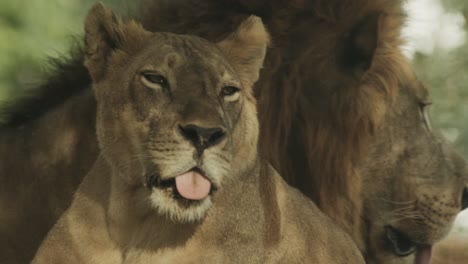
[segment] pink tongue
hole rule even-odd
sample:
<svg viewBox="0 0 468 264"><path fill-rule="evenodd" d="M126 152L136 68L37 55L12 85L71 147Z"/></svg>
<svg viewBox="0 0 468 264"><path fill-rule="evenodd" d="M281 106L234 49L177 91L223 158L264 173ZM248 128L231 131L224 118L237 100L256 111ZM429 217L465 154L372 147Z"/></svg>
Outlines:
<svg viewBox="0 0 468 264"><path fill-rule="evenodd" d="M193 171L190 171L181 175L180 175L175 178L176 188L180 195L186 199L193 200L202 200L208 196L211 188L211 182L206 178L198 173Z"/></svg>
<svg viewBox="0 0 468 264"><path fill-rule="evenodd" d="M427 246L417 250L415 260L415 264L430 264L431 262L432 250L432 246Z"/></svg>

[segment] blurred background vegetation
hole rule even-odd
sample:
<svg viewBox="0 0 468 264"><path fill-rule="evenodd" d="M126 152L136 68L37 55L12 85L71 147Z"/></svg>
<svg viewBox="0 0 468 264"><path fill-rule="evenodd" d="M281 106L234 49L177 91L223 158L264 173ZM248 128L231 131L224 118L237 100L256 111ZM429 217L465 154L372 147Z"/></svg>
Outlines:
<svg viewBox="0 0 468 264"><path fill-rule="evenodd" d="M48 66L47 59L51 57L55 58L65 55L74 41L81 41L81 36L83 32L83 23L87 10L97 1L91 0L1 0L0 5L0 102L11 99L40 82ZM125 14L129 13L134 9L136 1L114 0L104 0L105 3Z"/></svg>
<svg viewBox="0 0 468 264"><path fill-rule="evenodd" d="M468 158L468 44L466 37L468 10L468 0L407 0L409 14L408 29L406 33L408 44L404 49L412 61L419 76L428 86L433 97L432 116L436 127ZM65 54L77 36L79 41L83 31L83 20L88 9L96 1L90 0L2 0L0 4L0 102L11 99L36 85L44 75L48 57L58 57ZM103 1L126 14L131 13L137 1L113 0ZM468 223L468 211L464 220Z"/></svg>

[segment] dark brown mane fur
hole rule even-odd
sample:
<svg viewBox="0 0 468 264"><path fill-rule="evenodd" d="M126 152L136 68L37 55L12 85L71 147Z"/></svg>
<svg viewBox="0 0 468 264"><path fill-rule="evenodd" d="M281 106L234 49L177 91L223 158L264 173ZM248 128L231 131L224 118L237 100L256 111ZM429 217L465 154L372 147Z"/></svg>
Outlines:
<svg viewBox="0 0 468 264"><path fill-rule="evenodd" d="M316 1L309 7L316 19L315 24L324 25L315 27L309 25L297 23L293 17L283 19L282 31L276 32L277 28L271 28L273 40L277 44L269 53L265 74L258 86L259 110L262 132L262 152L291 184L298 187L315 201L319 207L348 229L357 228L359 206L360 179L356 168L364 154L368 141L384 112L385 101L394 97L401 78L408 76L408 67L399 50L401 44L400 31L404 18L399 1ZM356 78L346 78L346 74L337 68L336 62L343 36L352 32L352 27L376 12L382 16L379 22L378 43L369 70ZM336 80L339 84L333 88L320 84L320 80ZM308 31L315 39L293 39L290 35L307 36ZM301 46L301 42L306 42L309 46Z"/></svg>
<svg viewBox="0 0 468 264"><path fill-rule="evenodd" d="M23 95L18 99L6 103L0 107L0 116L5 118L5 122L0 125L6 127L17 127L22 125L41 116L45 113L63 103L69 98L83 90L89 87L91 81L88 73L86 69L83 65L83 53L80 45L77 41L70 51L68 56L63 58L54 58L49 60L49 74L46 74L45 82Z"/></svg>

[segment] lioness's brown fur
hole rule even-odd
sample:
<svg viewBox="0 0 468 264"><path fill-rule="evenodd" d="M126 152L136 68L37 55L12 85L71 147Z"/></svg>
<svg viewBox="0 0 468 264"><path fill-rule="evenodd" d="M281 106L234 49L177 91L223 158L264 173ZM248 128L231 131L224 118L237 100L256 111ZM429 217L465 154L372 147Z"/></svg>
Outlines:
<svg viewBox="0 0 468 264"><path fill-rule="evenodd" d="M417 87L409 65L399 51L399 31L405 15L400 11L400 1L388 0L346 0L267 1L261 0L222 1L212 0L149 0L155 5L145 5L148 14L143 21L145 28L195 34L214 40L220 40L235 28L242 19L253 13L262 17L272 35L273 43L257 87L260 98L261 125L295 124L269 131L261 129L262 133L280 134L289 131L290 137L270 140L264 135L260 139L272 148L279 148L283 142L306 135L306 140L313 148L296 152L287 148L281 152L284 163L292 157L300 164L313 163L312 174L301 173L293 183L315 199L327 212L348 229L354 230L353 236L371 260L376 254L381 262L390 261L411 262L411 257L397 258L389 248L382 245L386 238L382 219L394 219L406 204L395 203L394 200L408 199L408 193L417 194L423 191L433 194L439 193L441 189L420 185L418 178L435 175L452 187L458 176L465 173L465 162L444 150L428 157L460 164L449 169L427 166L428 154L423 144L438 145L436 137L422 137L425 141L416 141L421 135L410 132L423 121L396 129L411 118L405 115L398 115L391 121L384 116L380 119L379 133L367 134L371 123L386 112L392 115L403 110L402 105L395 103L393 108L388 106L402 98L414 99L416 88L406 92L409 83ZM72 173L78 178L69 185L75 188L81 174L76 172L88 170L97 156L92 125L95 114L79 114L80 123L60 122L77 111L69 108L68 103L31 122L30 113L22 111L13 115L10 123L18 126L1 130L17 135L5 138L0 159L9 158L12 148L19 151L2 175L7 175L5 190L15 190L19 182L33 185L45 178L62 179L63 175ZM45 182L44 188L31 188L33 197L41 197L11 210L11 214L22 220L18 225L7 222L3 231L16 240L3 243L2 251L14 244L13 252L33 252L39 241L71 199L69 189L58 193L62 199L58 199L43 189L55 189ZM87 159L78 166L72 160L44 158L48 162L36 164L22 160L19 165L16 157L38 156L44 142L54 142L52 137L39 137L29 141L30 131L39 131L47 127L56 128L58 133L63 130L71 130L82 138L89 137L86 142L68 150L76 157ZM344 50L356 51L356 45L346 37L357 29L378 42L374 48L370 47L372 58L361 57L358 61L372 61L371 66L365 73L356 72L355 77L349 77L351 71L336 52ZM89 79L86 69L77 67L68 75L59 73L55 85L65 90L78 79ZM456 210L451 205L445 221L424 231L443 236ZM71 100L92 111L94 105L89 91L84 85L82 93ZM360 219L361 211L351 209L359 206L362 201L359 195L359 172L363 173L366 193L364 218ZM327 188L316 187L329 192L329 204L320 201L311 183L330 180ZM402 149L392 153L385 145L397 139L405 141ZM22 195L10 191L0 206L7 205ZM329 157L328 140L332 149L343 149L344 156ZM411 163L404 163L395 158L403 153L412 153ZM29 215L51 215L41 221L28 222ZM447 187L460 201L462 184L455 188ZM46 206L41 200L58 201L58 208ZM418 116L418 102L413 100L412 118ZM438 213L446 210L432 202L429 207ZM409 224L402 221L398 225L413 227L409 214L405 218ZM261 119L274 111L279 113L271 119ZM386 192L372 192L372 183ZM412 169L423 165L425 170L417 171ZM344 86L331 89L326 87L340 84ZM63 119L48 117L61 114ZM386 167L374 166L385 161ZM347 175L355 175L357 179L351 180ZM310 129L310 133L300 131L304 128ZM390 162L386 162L386 157L391 154ZM393 188L386 188L391 180ZM369 84L362 89L361 82ZM299 113L300 119L295 117L293 113ZM27 227L32 226L33 236ZM30 155L29 148L36 149ZM333 199L344 201L337 204ZM377 20L378 31L374 31ZM11 254L16 258L22 254ZM0 252L0 258L7 255ZM269 85L274 86L269 93ZM314 157L311 162L306 157ZM333 164L343 164L333 168ZM412 201L419 197L411 196Z"/></svg>
<svg viewBox="0 0 468 264"><path fill-rule="evenodd" d="M99 3L90 12L86 21L86 65L94 81L93 85L97 101L97 130L101 154L79 188L70 207L60 219L41 246L33 263L246 263L364 263L359 251L350 238L319 211L315 205L299 192L288 186L257 152L258 125L252 88L262 64L268 37L259 19L251 17L241 24L237 31L218 44L219 50L200 38L160 33L151 34L133 23L123 24ZM212 194L200 201L190 201L174 197L171 190L147 183L148 177L155 173L163 182L183 172L196 165L216 187ZM205 137L191 132L188 138L184 129L189 126L208 128L219 127L225 134L224 138L200 150L193 137ZM169 84L154 85L148 84L145 73L149 71L165 76ZM222 87L226 85L238 86L241 90L231 95L222 95Z"/></svg>

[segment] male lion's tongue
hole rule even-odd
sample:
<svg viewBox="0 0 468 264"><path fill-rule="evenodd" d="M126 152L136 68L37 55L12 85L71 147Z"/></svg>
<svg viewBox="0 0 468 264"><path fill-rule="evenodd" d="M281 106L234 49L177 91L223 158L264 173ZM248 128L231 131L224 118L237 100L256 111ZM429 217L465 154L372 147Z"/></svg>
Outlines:
<svg viewBox="0 0 468 264"><path fill-rule="evenodd" d="M415 264L430 264L431 262L432 250L432 246L424 246L426 247L419 248L416 253L415 262Z"/></svg>
<svg viewBox="0 0 468 264"><path fill-rule="evenodd" d="M190 171L181 175L180 175L175 178L176 188L180 195L186 199L193 200L201 200L207 197L210 191L211 187L211 182L206 178L198 173L194 171Z"/></svg>

